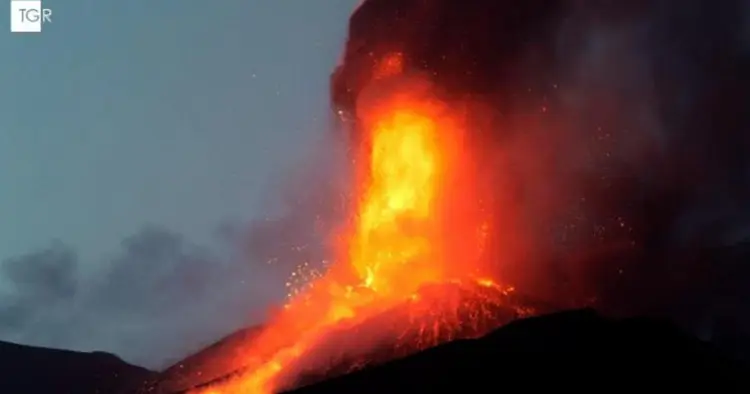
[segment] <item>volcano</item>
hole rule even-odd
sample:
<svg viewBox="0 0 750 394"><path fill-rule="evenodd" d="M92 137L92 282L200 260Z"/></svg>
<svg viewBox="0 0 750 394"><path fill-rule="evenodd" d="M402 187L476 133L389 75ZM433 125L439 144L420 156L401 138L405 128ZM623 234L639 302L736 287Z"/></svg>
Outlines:
<svg viewBox="0 0 750 394"><path fill-rule="evenodd" d="M701 219L718 206L743 205L750 195L746 186L749 114L741 103L748 103L750 58L747 53L744 2L696 0L681 8L659 0L633 2L550 0L364 0L352 15L342 60L331 76L331 104L339 137L345 139L351 164L346 218L330 235L330 262L322 274L301 285L232 361L232 372L192 388L197 394L276 393L345 374L381 364L419 352L451 341L475 339L512 321L566 307L594 306L613 315L655 315L700 320L714 312L697 301L708 299L705 270L716 272L694 251L724 243L738 230L726 219ZM633 358L640 341L650 346L679 334L622 322L635 332L654 329L654 337L618 333L618 323L582 317L581 330L592 327L593 343L571 336L590 357L605 358L594 348L616 341L632 344L632 349L613 346L611 352ZM696 372L702 355L687 364L657 355L671 352L654 348L654 360L670 361ZM485 343L514 347L491 333ZM673 349L701 347L684 341ZM564 356L539 354L563 362ZM531 349L522 366L530 367ZM368 392L362 385L347 390ZM400 390L372 384L387 392ZM616 368L635 368L617 362Z"/></svg>
<svg viewBox="0 0 750 394"><path fill-rule="evenodd" d="M194 389L200 394L276 393L398 358L455 340L476 338L513 320L553 310L539 299L560 307L591 305L615 314L669 314L698 291L700 260L686 253L691 242L720 243L683 224L702 210L707 193L697 192L687 168L706 182L728 179L729 165L741 164L734 141L747 141L748 113L736 102L747 102L750 80L738 65L750 65L742 21L732 17L745 11L740 1L712 2L697 0L678 10L662 1L609 2L541 1L365 0L352 15L343 59L331 77L331 103L337 126L350 148L351 175L346 218L330 237L331 262L323 274L302 285L247 346L233 373ZM738 196L747 197L732 181L715 185ZM692 22L706 22L705 37L696 37ZM699 152L715 159L698 166L691 164ZM734 161L715 155L723 141ZM707 140L704 129L716 130L721 125L721 136ZM515 294L532 294L534 302Z"/></svg>
<svg viewBox="0 0 750 394"><path fill-rule="evenodd" d="M724 255L722 247L747 238L750 155L750 49L747 0L683 0L679 5L665 0L364 0L352 15L342 60L331 76L330 101L336 136L348 144L344 217L322 246L330 256L322 273L295 285L291 295L262 326L239 332L172 367L140 392L197 394L352 393L433 392L453 386L465 391L503 390L518 380L526 389L545 379L555 386L605 390L630 383L678 388L710 387L719 392L748 392L746 365L683 333L689 330L722 345L723 352L747 342L747 244L739 255ZM682 328L657 318L622 319L622 315L659 317L682 324ZM606 380L607 387L581 383L586 379ZM548 315L563 308L579 311Z"/></svg>

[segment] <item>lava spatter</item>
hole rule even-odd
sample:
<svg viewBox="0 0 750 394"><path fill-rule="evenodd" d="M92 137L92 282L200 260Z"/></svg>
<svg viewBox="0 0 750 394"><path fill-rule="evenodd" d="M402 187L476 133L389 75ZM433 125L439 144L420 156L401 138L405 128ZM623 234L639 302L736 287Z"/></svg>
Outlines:
<svg viewBox="0 0 750 394"><path fill-rule="evenodd" d="M392 342L406 353L459 337L476 335L487 329L494 305L505 301L508 290L478 276L477 254L486 236L486 218L466 214L477 196L471 195L470 175L455 173L468 158L461 155L461 119L444 103L421 90L412 92L407 85L381 96L375 104L363 109L361 126L366 136L360 139L357 184L358 202L349 228L345 229L340 256L321 277L315 279L289 301L281 313L271 321L248 355L247 372L206 392L229 394L239 393L268 394L291 385L296 378L291 371L311 367L301 365L337 332L355 327L366 322L368 327L378 326L378 341ZM388 78L400 72L403 60L398 53L385 58L379 77ZM325 363L357 353L357 349L345 349L347 354L330 354ZM400 316L377 323L381 316ZM458 235L472 241L454 242Z"/></svg>

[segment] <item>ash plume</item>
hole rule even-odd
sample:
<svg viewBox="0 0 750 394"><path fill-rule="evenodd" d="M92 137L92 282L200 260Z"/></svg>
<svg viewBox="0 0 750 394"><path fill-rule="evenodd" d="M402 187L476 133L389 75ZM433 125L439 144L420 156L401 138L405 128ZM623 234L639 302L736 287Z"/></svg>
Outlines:
<svg viewBox="0 0 750 394"><path fill-rule="evenodd" d="M472 132L472 152L498 209L514 218L500 237L518 233L524 259L507 259L496 269L533 294L568 306L592 303L614 313L657 313L691 321L712 312L711 300L719 285L712 278L728 268L700 260L699 251L744 240L750 227L748 210L750 155L750 57L748 0L690 0L678 3L663 0L624 2L611 1L409 0L365 0L352 16L343 60L331 78L331 104L355 142L359 133L356 109L361 92L369 89L381 60L391 53L401 54L407 71L425 75L444 92L445 101L466 108ZM733 314L746 314L750 300L744 300ZM497 249L510 246L498 238Z"/></svg>

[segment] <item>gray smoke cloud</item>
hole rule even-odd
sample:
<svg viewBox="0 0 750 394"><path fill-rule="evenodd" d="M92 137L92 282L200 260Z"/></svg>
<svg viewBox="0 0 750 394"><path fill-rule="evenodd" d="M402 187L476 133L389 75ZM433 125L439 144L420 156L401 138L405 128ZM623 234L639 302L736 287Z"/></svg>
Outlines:
<svg viewBox="0 0 750 394"><path fill-rule="evenodd" d="M750 113L746 110L750 91L750 48L742 37L750 21L746 17L747 1L714 2L695 0L676 5L665 0L636 3L631 7L592 7L582 3L574 8L558 32L559 80L557 116L553 115L563 131L555 142L564 159L563 168L569 169L567 181L589 200L564 222L578 224L575 235L603 240L605 244L617 239L634 242L635 247L625 259L642 260L637 264L625 262L612 264L611 269L628 271L620 298L636 311L661 308L659 298L692 298L694 289L674 289L675 279L697 267L698 262L684 254L686 249L708 248L731 244L746 238L750 215L745 203L750 196ZM612 282L599 278L599 288L611 286ZM581 243L584 248L598 245L587 242Z"/></svg>
<svg viewBox="0 0 750 394"><path fill-rule="evenodd" d="M267 305L281 296L284 283L278 273L240 258L221 259L209 249L195 245L174 232L155 226L148 226L122 241L121 248L109 261L103 261L101 273L93 276L82 275L80 263L74 250L58 241L45 249L5 260L2 264L0 273L6 283L0 305L0 338L34 345L85 350L100 350L112 352L133 363L156 369L164 367L193 351L240 327L263 320Z"/></svg>
<svg viewBox="0 0 750 394"><path fill-rule="evenodd" d="M2 264L0 268L8 287L0 300L0 320L5 330L22 331L34 318L37 311L69 302L75 297L77 288L77 277L78 261L75 252L64 244L57 242L46 249L6 260Z"/></svg>
<svg viewBox="0 0 750 394"><path fill-rule="evenodd" d="M705 337L721 335L709 327L720 319L733 319L736 330L750 332L747 319L750 303L745 291L748 268L742 268L734 261L701 257L704 252L748 240L750 183L750 51L747 40L747 1L714 2L699 0L676 3L656 0L617 5L612 2L574 2L560 17L549 45L555 61L523 69L522 81L540 78L551 86L537 96L538 110L520 104L523 113L508 122L515 132L501 143L510 158L497 169L515 168L518 173L515 181L523 191L519 204L537 259L520 265L519 271L532 277L534 291L556 300L575 297L577 303L592 300L603 310L627 314L654 314L672 318ZM717 280L729 272L744 279Z"/></svg>

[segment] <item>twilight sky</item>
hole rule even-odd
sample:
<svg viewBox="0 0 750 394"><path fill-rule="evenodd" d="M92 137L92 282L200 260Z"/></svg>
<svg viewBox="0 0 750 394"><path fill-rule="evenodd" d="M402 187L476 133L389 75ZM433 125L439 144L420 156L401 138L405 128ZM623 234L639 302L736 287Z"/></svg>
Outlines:
<svg viewBox="0 0 750 394"><path fill-rule="evenodd" d="M0 257L6 263L0 287L4 303L0 309L0 339L77 348L103 348L123 354L126 359L157 367L162 362L132 347L142 330L119 334L88 333L86 343L77 336L58 334L74 320L81 324L97 309L82 299L81 278L96 277L118 264L152 269L147 260L181 260L195 245L213 245L216 232L222 223L260 217L273 180L305 152L301 149L327 130L328 78L342 48L347 20L358 0L229 0L218 2L187 0L142 1L48 0L44 5L53 10L53 22L38 35L3 33L0 37L4 57L0 67ZM73 320L71 309L49 308L44 296L57 300L69 293L76 299L66 304L82 316ZM135 306L100 307L121 318ZM181 343L162 351L175 358L185 351ZM113 285L105 280L93 294L111 294ZM26 305L43 305L52 311L28 313ZM200 336L207 339L228 327L214 327ZM109 273L122 288L126 275L116 269L117 275ZM35 275L32 262L48 270ZM66 273L67 266L75 266L74 274ZM59 333L50 337L51 326Z"/></svg>

